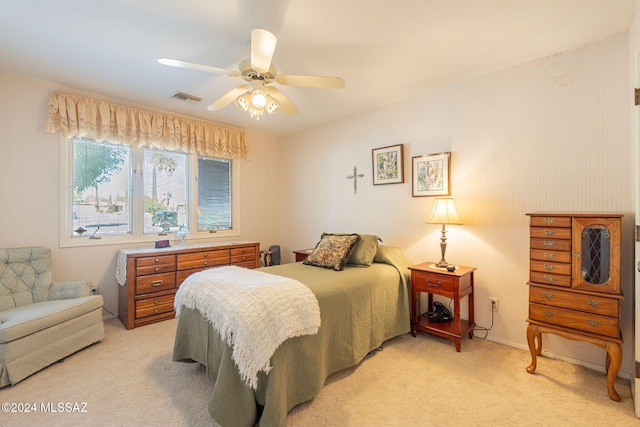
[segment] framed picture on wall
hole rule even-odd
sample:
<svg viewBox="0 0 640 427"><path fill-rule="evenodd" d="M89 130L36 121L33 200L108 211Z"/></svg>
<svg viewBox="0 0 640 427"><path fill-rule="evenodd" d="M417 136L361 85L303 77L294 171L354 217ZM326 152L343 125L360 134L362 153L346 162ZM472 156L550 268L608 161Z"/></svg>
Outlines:
<svg viewBox="0 0 640 427"><path fill-rule="evenodd" d="M412 157L412 197L433 196L450 196L450 162L451 152L439 153Z"/></svg>
<svg viewBox="0 0 640 427"><path fill-rule="evenodd" d="M403 144L378 148L372 150L373 174L373 185L404 183L403 154Z"/></svg>

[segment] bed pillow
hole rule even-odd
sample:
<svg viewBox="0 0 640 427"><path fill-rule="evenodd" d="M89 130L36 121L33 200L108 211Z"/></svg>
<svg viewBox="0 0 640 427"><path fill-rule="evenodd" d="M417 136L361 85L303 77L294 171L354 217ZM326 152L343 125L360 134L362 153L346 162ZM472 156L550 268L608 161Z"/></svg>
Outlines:
<svg viewBox="0 0 640 427"><path fill-rule="evenodd" d="M370 266L373 261L377 251L378 243L381 239L377 235L360 234L360 238L347 262L350 265L365 266Z"/></svg>
<svg viewBox="0 0 640 427"><path fill-rule="evenodd" d="M309 255L303 262L303 264L316 266L341 271L349 258L355 246L360 239L359 234L335 234L323 233L320 241Z"/></svg>

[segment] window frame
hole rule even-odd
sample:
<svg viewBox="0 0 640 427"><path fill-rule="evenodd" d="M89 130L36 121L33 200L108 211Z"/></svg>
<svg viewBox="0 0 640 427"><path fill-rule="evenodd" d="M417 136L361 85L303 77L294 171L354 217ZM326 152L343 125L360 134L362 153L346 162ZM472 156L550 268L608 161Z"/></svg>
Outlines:
<svg viewBox="0 0 640 427"><path fill-rule="evenodd" d="M131 196L130 205L132 219L131 234L103 236L99 239L89 239L89 234L78 236L72 236L73 224L72 216L73 204L73 138L60 135L60 179L59 244L61 248L74 247L137 244L148 244L157 240L168 239L173 247L178 245L183 238L176 236L176 232L168 232L164 235L150 233L144 234L144 197L142 175L145 148L156 149L149 147L131 147L130 172L130 192ZM188 241L207 239L221 239L240 236L240 168L241 162L237 159L222 159L231 161L231 190L232 228L226 230L204 231L197 231L198 194L197 181L198 177L197 170L198 157L217 158L210 156L200 156L195 153L187 153L188 178L187 182L189 231ZM167 152L172 150L160 149Z"/></svg>

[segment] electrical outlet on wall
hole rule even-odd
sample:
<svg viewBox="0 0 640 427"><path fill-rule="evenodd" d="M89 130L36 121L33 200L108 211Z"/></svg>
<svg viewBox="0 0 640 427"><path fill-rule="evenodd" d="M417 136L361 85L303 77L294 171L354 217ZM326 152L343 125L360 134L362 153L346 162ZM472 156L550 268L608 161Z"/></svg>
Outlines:
<svg viewBox="0 0 640 427"><path fill-rule="evenodd" d="M491 297L489 298L490 302L491 306L490 306L492 311L497 312L499 307L499 299L494 297Z"/></svg>

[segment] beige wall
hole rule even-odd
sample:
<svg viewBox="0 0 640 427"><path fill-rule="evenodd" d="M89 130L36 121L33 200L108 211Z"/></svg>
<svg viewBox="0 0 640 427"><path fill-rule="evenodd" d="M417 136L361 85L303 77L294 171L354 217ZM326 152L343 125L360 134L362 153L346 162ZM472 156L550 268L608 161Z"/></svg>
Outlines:
<svg viewBox="0 0 640 427"><path fill-rule="evenodd" d="M620 35L573 51L541 59L476 79L440 88L379 110L286 138L281 143L282 187L281 242L286 255L293 249L313 246L323 231L377 233L386 244L401 246L415 263L439 259L439 226L424 224L434 200L428 197L411 198L411 156L452 151L452 194L465 225L449 227L447 259L458 264L476 266L476 322L484 327L490 324L489 296L500 298L499 309L490 339L524 348L528 297L528 219L525 214L534 211L592 211L624 213L623 288L626 295L623 311L624 358L622 372L627 375L632 372L633 243L632 238L635 204L635 152L630 123L631 118L627 35ZM406 180L404 184L372 186L371 149L404 143ZM545 351L591 366L604 367L605 352L594 346L550 336L545 339ZM356 165L364 175L354 196L351 180L345 179Z"/></svg>
<svg viewBox="0 0 640 427"><path fill-rule="evenodd" d="M60 159L59 136L42 132L49 96L53 90L66 89L52 84L0 74L0 135L0 247L16 247L38 245L51 247L53 252L54 280L88 279L99 286L99 293L104 296L106 309L113 313L117 312L118 286L115 277L115 261L118 250L127 247L151 247L151 244L121 246L111 245L96 247L70 248L59 249L59 179ZM269 219L276 217L278 194L278 160L277 139L248 132L252 160L241 160L241 188L240 193L242 209L240 239L259 241L263 248L279 241L276 228L267 226ZM70 89L74 93L83 94L76 90Z"/></svg>

